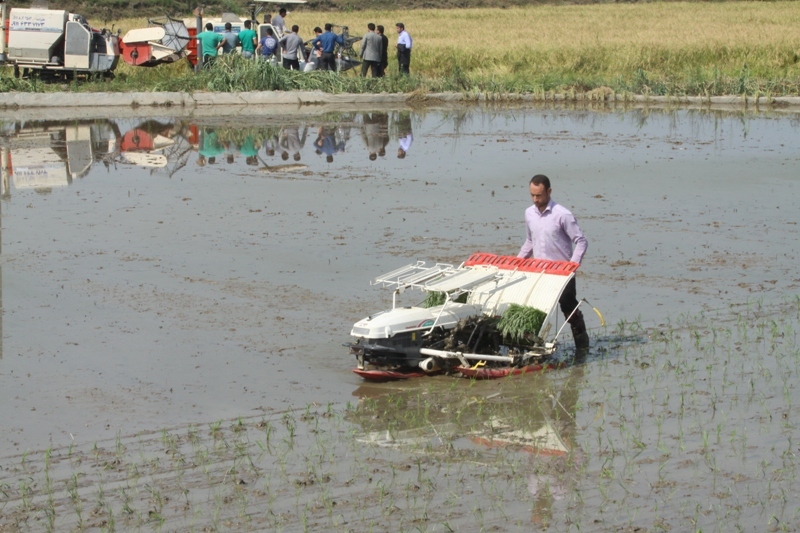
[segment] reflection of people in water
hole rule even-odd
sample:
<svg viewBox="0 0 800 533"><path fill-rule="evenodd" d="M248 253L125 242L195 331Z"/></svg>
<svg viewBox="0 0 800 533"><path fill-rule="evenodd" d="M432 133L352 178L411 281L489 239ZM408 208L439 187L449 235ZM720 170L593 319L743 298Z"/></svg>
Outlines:
<svg viewBox="0 0 800 533"><path fill-rule="evenodd" d="M280 145L283 150L282 155L282 159L287 160L290 152L294 161L300 161L301 157L300 151L304 146L307 134L307 127L304 127L301 135L299 132L299 126L284 127L281 133ZM287 154L287 157L283 158L283 154Z"/></svg>
<svg viewBox="0 0 800 533"><path fill-rule="evenodd" d="M226 164L234 164L235 155L239 152L240 149L236 142L230 139L224 143L225 147L226 155Z"/></svg>
<svg viewBox="0 0 800 533"><path fill-rule="evenodd" d="M362 113L362 119L363 125L362 136L365 144L369 152L369 160L372 161L376 160L378 155L385 156L385 147L388 142L388 114L384 113Z"/></svg>
<svg viewBox="0 0 800 533"><path fill-rule="evenodd" d="M345 147L344 140L337 142L336 137L336 131L334 126L320 126L318 130L318 137L315 144L317 154L326 154L326 161L329 163L333 162L333 156L338 153L344 152Z"/></svg>
<svg viewBox="0 0 800 533"><path fill-rule="evenodd" d="M397 156L400 159L405 158L411 146L413 139L411 120L410 113L406 112L401 112L397 122L399 146Z"/></svg>
<svg viewBox="0 0 800 533"><path fill-rule="evenodd" d="M219 141L218 135L216 131L212 129L205 129L201 131L201 139L198 151L199 153L199 157L197 162L198 166L204 166L207 164L216 164L216 156L218 156L225 152L225 149Z"/></svg>
<svg viewBox="0 0 800 533"><path fill-rule="evenodd" d="M274 156L277 148L279 147L278 139L273 133L269 133L265 138L264 142L264 146L266 155L270 156Z"/></svg>
<svg viewBox="0 0 800 533"><path fill-rule="evenodd" d="M539 445L534 449L532 457L533 472L527 476L528 488L534 499L531 518L534 525L547 527L552 519L554 502L564 499L572 489L580 467L581 457L580 448L575 444L576 432L576 423L575 418L580 387L583 381L584 368L581 364L569 369L569 376L558 394L553 396L553 407L546 419L546 429L538 439Z"/></svg>
<svg viewBox="0 0 800 533"><path fill-rule="evenodd" d="M258 166L258 161L257 157L258 153L258 149L256 147L256 143L255 138L251 135L247 135L243 141L240 148L240 152L245 158L246 164L250 166Z"/></svg>

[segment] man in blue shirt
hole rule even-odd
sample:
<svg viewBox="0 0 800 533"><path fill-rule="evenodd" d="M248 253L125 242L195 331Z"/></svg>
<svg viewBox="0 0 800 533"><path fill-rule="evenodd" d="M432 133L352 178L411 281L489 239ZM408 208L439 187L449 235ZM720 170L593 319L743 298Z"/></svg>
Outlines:
<svg viewBox="0 0 800 533"><path fill-rule="evenodd" d="M320 66L320 70L330 70L337 71L334 50L337 43L343 46L344 42L343 37L332 32L332 23L325 23L325 32L318 36L313 43L313 47L316 48L318 44L322 51Z"/></svg>
<svg viewBox="0 0 800 533"><path fill-rule="evenodd" d="M265 32L266 34L264 38L260 42L256 50L256 52L260 54L261 59L267 61L272 58L278 45L278 40L274 36L274 31L270 28L266 28Z"/></svg>

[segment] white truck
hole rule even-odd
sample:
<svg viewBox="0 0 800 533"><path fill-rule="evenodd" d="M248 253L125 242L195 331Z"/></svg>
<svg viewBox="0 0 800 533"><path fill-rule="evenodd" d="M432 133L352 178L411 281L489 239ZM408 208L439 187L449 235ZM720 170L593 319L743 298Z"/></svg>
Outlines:
<svg viewBox="0 0 800 533"><path fill-rule="evenodd" d="M77 75L111 75L118 64L120 52L118 35L106 29L98 30L92 28L84 17L64 10L24 8L10 8L4 0L0 0L0 63L14 67L16 76L37 72L41 77L70 79Z"/></svg>

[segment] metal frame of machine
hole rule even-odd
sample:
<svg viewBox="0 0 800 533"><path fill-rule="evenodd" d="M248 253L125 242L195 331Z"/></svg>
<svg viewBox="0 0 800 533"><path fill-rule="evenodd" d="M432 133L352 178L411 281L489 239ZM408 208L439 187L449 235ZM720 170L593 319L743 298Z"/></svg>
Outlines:
<svg viewBox="0 0 800 533"><path fill-rule="evenodd" d="M412 377L443 371L458 371L465 375L476 366L503 367L502 375L544 367L540 364L555 352L560 329L551 336L557 313L558 301L566 285L574 276L579 265L574 263L476 253L459 266L440 263L429 265L423 262L412 263L375 278L372 284L393 289L391 309L371 315L354 324L350 334L357 340L346 344L357 358L358 366L354 371L366 379L382 380ZM547 314L539 331L533 333L531 342L522 345L505 342L489 352L475 352L448 348L448 338L468 320L478 317L501 317L511 304L534 307ZM428 308L419 306L397 307L397 295L411 289L445 294L444 304Z"/></svg>

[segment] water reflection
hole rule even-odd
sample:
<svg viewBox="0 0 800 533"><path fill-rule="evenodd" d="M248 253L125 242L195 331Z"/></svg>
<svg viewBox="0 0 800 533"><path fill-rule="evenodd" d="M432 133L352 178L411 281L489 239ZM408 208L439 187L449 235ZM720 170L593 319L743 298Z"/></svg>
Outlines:
<svg viewBox="0 0 800 533"><path fill-rule="evenodd" d="M299 162L313 155L322 156L327 163L334 163L342 153L364 150L370 162L386 157L386 148L393 138L398 142L398 159L406 157L413 141L411 112L403 111L345 113L309 120L299 119L261 126L234 126L227 124L204 124L176 118L148 119L137 123L124 119L10 122L0 126L0 148L2 152L2 195L9 198L12 189L31 189L42 192L69 185L73 180L84 177L99 162L108 170L127 165L148 169L151 173L172 176L190 162L193 154L196 167L209 167L223 164L257 167L268 172L288 172L302 170L305 166L281 164L274 160ZM350 135L355 128L363 146L354 145ZM309 143L310 132L317 132Z"/></svg>
<svg viewBox="0 0 800 533"><path fill-rule="evenodd" d="M399 145L397 153L397 157L401 159L405 158L411 147L413 140L413 138L410 113L404 112L400 114L397 126L398 130L398 139Z"/></svg>
<svg viewBox="0 0 800 533"><path fill-rule="evenodd" d="M387 113L373 112L375 113L362 113L361 120L364 126L362 130L362 138L369 154L368 159L373 161L380 157L385 157L386 153L386 147L390 141L389 134L389 117Z"/></svg>
<svg viewBox="0 0 800 533"><path fill-rule="evenodd" d="M551 374L470 384L467 380L450 380L446 385L436 378L428 380L429 386L387 394L382 387L366 384L353 393L361 398L358 405L350 414L350 419L363 429L358 438L362 443L413 451L425 450L446 460L498 464L515 463L519 469L511 468L531 497L531 522L537 525L545 525L551 522L554 502L564 499L575 488L584 454L576 443L577 433L576 414L580 392L585 382L583 365L577 365Z"/></svg>

